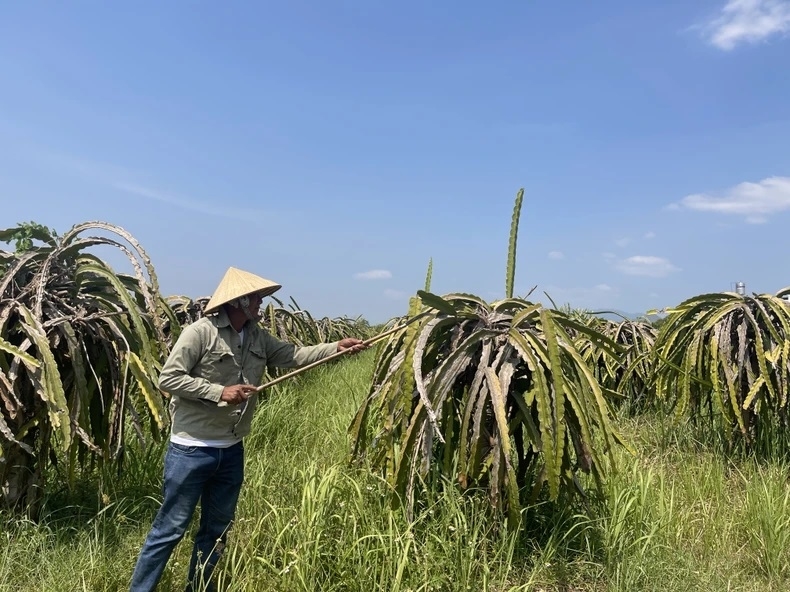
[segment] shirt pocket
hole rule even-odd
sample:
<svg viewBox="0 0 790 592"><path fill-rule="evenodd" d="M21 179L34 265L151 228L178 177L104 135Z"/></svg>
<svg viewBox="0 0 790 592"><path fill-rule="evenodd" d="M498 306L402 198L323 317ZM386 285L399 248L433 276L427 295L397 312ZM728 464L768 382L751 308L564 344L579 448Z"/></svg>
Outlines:
<svg viewBox="0 0 790 592"><path fill-rule="evenodd" d="M230 348L224 347L217 347L207 352L202 363L203 373L206 378L214 383L222 384L225 386L238 383L240 370L233 353Z"/></svg>
<svg viewBox="0 0 790 592"><path fill-rule="evenodd" d="M244 363L244 373L245 377L249 383L255 386L259 386L265 370L267 359L264 347L260 343L250 344L247 358Z"/></svg>

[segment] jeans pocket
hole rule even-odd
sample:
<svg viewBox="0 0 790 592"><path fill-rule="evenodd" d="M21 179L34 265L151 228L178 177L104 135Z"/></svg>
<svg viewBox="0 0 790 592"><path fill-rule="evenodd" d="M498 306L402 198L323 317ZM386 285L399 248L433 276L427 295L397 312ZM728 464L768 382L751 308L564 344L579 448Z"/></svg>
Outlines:
<svg viewBox="0 0 790 592"><path fill-rule="evenodd" d="M170 442L170 446L173 451L178 452L182 454L193 454L199 448L196 446L188 446L180 444L174 442Z"/></svg>

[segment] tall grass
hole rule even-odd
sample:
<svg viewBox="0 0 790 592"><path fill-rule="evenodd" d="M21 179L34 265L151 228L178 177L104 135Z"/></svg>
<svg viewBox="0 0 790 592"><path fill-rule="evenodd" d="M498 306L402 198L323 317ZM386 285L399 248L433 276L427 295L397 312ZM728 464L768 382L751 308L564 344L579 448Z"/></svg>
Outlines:
<svg viewBox="0 0 790 592"><path fill-rule="evenodd" d="M246 479L234 527L219 573L220 588L232 591L343 592L512 591L777 591L790 589L790 491L787 484L788 466L779 461L761 464L747 458L725 461L719 451L658 416L645 416L624 420L622 428L635 445L636 457L619 451L619 472L609 480L604 496L579 507L536 506L525 510L525 530L521 534L507 531L490 513L483 499L446 491L427 500L411 524L389 501L386 485L368 471L348 466L346 427L367 389L373 354L366 353L311 372L273 391L257 413L252 434L246 441ZM57 492L46 500L44 516L39 524L0 515L0 591L110 591L127 589L136 556L159 504L163 445L143 450L131 447L123 475L102 475L75 492ZM183 590L190 546L187 539L175 551L161 585L162 590Z"/></svg>

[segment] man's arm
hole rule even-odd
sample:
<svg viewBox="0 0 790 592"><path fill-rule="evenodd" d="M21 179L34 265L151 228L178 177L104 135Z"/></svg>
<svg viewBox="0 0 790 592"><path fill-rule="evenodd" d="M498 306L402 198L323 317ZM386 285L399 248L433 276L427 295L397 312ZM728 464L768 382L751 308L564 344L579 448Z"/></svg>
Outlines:
<svg viewBox="0 0 790 592"><path fill-rule="evenodd" d="M202 377L195 377L190 374L192 370L202 357L205 347L201 333L194 325L188 325L181 334L162 370L159 381L159 389L182 398L201 399L217 402L222 401L232 404L242 403L256 388L252 385L241 384L229 385L214 384Z"/></svg>
<svg viewBox="0 0 790 592"><path fill-rule="evenodd" d="M357 353L367 347L362 341L354 338L346 338L342 340L318 345L301 347L281 341L264 331L263 333L266 347L267 363L270 366L285 368L294 368L306 365L330 356L338 352L347 350L351 353Z"/></svg>
<svg viewBox="0 0 790 592"><path fill-rule="evenodd" d="M312 346L299 347L291 343L280 341L264 330L263 336L267 360L267 365L282 368L294 368L306 365L329 356L337 351L337 342Z"/></svg>
<svg viewBox="0 0 790 592"><path fill-rule="evenodd" d="M203 399L217 403L221 401L235 405L243 402L255 391L255 387L249 384L234 384L226 386L221 384L215 384L201 377L193 377L190 373L203 355L205 348L200 331L193 325L189 325L180 335L159 376L159 388L167 393L187 399Z"/></svg>
<svg viewBox="0 0 790 592"><path fill-rule="evenodd" d="M221 400L224 385L214 384L204 378L191 376L190 373L200 360L204 352L205 346L200 332L194 324L188 326L182 331L163 368L159 380L159 388L168 393L182 398L195 399L204 399L216 402Z"/></svg>

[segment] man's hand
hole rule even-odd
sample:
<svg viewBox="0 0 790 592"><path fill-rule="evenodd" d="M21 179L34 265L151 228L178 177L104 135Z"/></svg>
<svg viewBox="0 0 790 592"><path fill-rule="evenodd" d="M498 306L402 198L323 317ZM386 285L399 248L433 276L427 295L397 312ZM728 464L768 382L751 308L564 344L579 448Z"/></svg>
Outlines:
<svg viewBox="0 0 790 592"><path fill-rule="evenodd" d="M256 387L246 384L238 384L224 387L220 400L230 404L239 404L245 402L252 393L256 391Z"/></svg>
<svg viewBox="0 0 790 592"><path fill-rule="evenodd" d="M369 346L362 341L358 339L352 338L345 338L340 340L337 347L337 352L344 352L346 351L350 354L354 354L358 353L363 350L368 348Z"/></svg>

